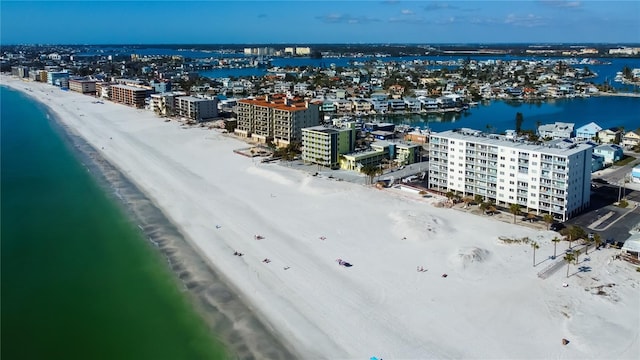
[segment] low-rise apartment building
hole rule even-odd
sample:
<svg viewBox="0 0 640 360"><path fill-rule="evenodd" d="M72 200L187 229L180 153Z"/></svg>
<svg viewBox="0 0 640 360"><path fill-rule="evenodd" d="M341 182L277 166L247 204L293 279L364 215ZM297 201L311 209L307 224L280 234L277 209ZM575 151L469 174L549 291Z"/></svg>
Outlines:
<svg viewBox="0 0 640 360"><path fill-rule="evenodd" d="M502 136L484 133L470 129L462 129L430 134L429 188L443 192L451 191L466 196L482 195L485 200L494 202L499 206L507 207L511 204L518 204L524 209L535 211L538 214L548 213L563 221L586 209L590 203L590 186L592 163L592 147L587 144L575 144L571 142L557 142L553 145L537 144L508 140Z"/></svg>
<svg viewBox="0 0 640 360"><path fill-rule="evenodd" d="M207 99L190 96L182 96L177 98L176 99L176 114L198 122L201 122L210 119L216 118L218 115L218 110L217 106L218 100L217 98L211 99Z"/></svg>
<svg viewBox="0 0 640 360"><path fill-rule="evenodd" d="M69 90L77 92L84 94L88 94L95 95L96 93L96 80L78 79L69 79Z"/></svg>
<svg viewBox="0 0 640 360"><path fill-rule="evenodd" d="M137 87L128 85L116 84L110 86L110 99L114 102L122 104L139 108L143 108L145 105L145 99L146 99L148 90L144 88Z"/></svg>

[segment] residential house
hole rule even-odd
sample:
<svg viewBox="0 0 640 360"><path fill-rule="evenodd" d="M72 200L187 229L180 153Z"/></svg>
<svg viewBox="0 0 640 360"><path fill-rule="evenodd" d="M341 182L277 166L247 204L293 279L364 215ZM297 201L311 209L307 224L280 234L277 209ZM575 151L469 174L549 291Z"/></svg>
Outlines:
<svg viewBox="0 0 640 360"><path fill-rule="evenodd" d="M591 170L592 173L600 170L604 168L605 164L604 163L604 156L597 154L594 153L593 155L592 153Z"/></svg>
<svg viewBox="0 0 640 360"><path fill-rule="evenodd" d="M593 149L594 154L600 155L604 157L604 164L609 165L621 160L624 156L623 148L621 146L614 144L604 144L596 147Z"/></svg>
<svg viewBox="0 0 640 360"><path fill-rule="evenodd" d="M596 137L596 136L602 129L600 126L593 122L591 122L587 124L580 127L576 129L576 138L579 140L591 140Z"/></svg>
<svg viewBox="0 0 640 360"><path fill-rule="evenodd" d="M615 128L604 129L599 131L597 134L600 143L605 144L609 143L620 144L622 136L622 130L614 127Z"/></svg>
<svg viewBox="0 0 640 360"><path fill-rule="evenodd" d="M389 111L394 112L401 112L405 111L406 107L405 101L402 99L389 99L388 101L387 99L388 107Z"/></svg>
<svg viewBox="0 0 640 360"><path fill-rule="evenodd" d="M554 124L546 124L538 126L538 133L541 138L561 139L566 138L572 138L574 133L574 123L555 122Z"/></svg>
<svg viewBox="0 0 640 360"><path fill-rule="evenodd" d="M622 139L622 145L625 146L632 147L638 145L640 145L640 130L633 130L625 133Z"/></svg>

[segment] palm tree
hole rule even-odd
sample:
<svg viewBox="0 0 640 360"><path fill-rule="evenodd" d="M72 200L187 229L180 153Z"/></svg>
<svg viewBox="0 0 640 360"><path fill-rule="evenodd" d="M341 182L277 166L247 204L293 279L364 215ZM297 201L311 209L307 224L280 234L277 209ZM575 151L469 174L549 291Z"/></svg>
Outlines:
<svg viewBox="0 0 640 360"><path fill-rule="evenodd" d="M573 262L575 259L575 255L574 257L573 253L567 253L564 257L564 259L567 263L567 274L566 276L568 279L569 275L569 269L571 262Z"/></svg>
<svg viewBox="0 0 640 360"><path fill-rule="evenodd" d="M514 225L516 221L516 217L520 212L520 205L513 203L515 204L511 204L509 208L510 212L514 215Z"/></svg>
<svg viewBox="0 0 640 360"><path fill-rule="evenodd" d="M322 157L317 157L315 160L317 164L317 171L320 171L321 162L324 160Z"/></svg>
<svg viewBox="0 0 640 360"><path fill-rule="evenodd" d="M593 242L593 238L591 236L587 236L584 240L586 244L585 249L585 255L588 255L588 249L589 245Z"/></svg>
<svg viewBox="0 0 640 360"><path fill-rule="evenodd" d="M474 197L474 202L479 205L482 204L483 200L483 196L478 194L477 193Z"/></svg>
<svg viewBox="0 0 640 360"><path fill-rule="evenodd" d="M595 247L597 250L602 243L602 240L600 234L596 233L595 232L593 239L595 246Z"/></svg>
<svg viewBox="0 0 640 360"><path fill-rule="evenodd" d="M572 252L575 256L575 264L578 264L579 262L579 255L581 254L581 250L576 250Z"/></svg>
<svg viewBox="0 0 640 360"><path fill-rule="evenodd" d="M550 226L554 221L554 219L552 215L550 214L544 214L543 217L544 222L547 224L547 229L548 231Z"/></svg>
<svg viewBox="0 0 640 360"><path fill-rule="evenodd" d="M536 249L539 249L539 245L535 241L531 243L531 246L533 250L533 264L534 268L536 266L535 257Z"/></svg>
<svg viewBox="0 0 640 360"><path fill-rule="evenodd" d="M555 237L551 240L554 244L554 253L553 257L555 260L556 256L556 253L557 243L561 241L561 239L556 236L557 237Z"/></svg>

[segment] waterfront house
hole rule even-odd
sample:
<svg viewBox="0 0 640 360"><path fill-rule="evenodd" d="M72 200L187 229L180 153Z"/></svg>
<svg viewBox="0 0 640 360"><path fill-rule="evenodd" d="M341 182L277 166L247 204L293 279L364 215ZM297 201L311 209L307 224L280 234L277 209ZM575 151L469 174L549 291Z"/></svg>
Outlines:
<svg viewBox="0 0 640 360"><path fill-rule="evenodd" d="M594 148L593 153L604 157L604 165L610 165L622 159L624 155L623 148L615 144L604 144L598 146Z"/></svg>
<svg viewBox="0 0 640 360"><path fill-rule="evenodd" d="M574 123L555 122L554 124L546 124L538 126L538 133L541 138L561 139L566 138L572 138L574 131Z"/></svg>
<svg viewBox="0 0 640 360"><path fill-rule="evenodd" d="M600 143L604 144L611 143L620 144L622 136L622 130L614 127L612 128L600 130L597 134Z"/></svg>
<svg viewBox="0 0 640 360"><path fill-rule="evenodd" d="M389 111L394 112L401 112L405 111L406 107L405 101L402 99L389 99L388 102L388 107Z"/></svg>
<svg viewBox="0 0 640 360"><path fill-rule="evenodd" d="M638 145L640 145L640 130L633 130L625 133L622 139L622 145L625 146L632 147Z"/></svg>
<svg viewBox="0 0 640 360"><path fill-rule="evenodd" d="M409 112L416 113L420 112L422 105L420 101L418 99L414 98L407 98L409 97L405 98L404 99L406 106L406 107Z"/></svg>
<svg viewBox="0 0 640 360"><path fill-rule="evenodd" d="M576 136L577 140L591 140L596 137L599 131L603 130L600 126L593 122L591 122L587 124L580 127L576 129Z"/></svg>
<svg viewBox="0 0 640 360"><path fill-rule="evenodd" d="M422 109L427 111L432 110L437 110L438 108L438 103L435 98L432 98L423 96L419 96L418 99L421 103L422 105Z"/></svg>

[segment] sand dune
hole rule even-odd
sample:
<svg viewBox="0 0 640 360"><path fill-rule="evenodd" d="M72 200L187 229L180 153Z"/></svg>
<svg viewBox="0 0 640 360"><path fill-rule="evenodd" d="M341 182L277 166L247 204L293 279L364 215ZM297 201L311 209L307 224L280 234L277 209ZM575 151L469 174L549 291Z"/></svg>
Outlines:
<svg viewBox="0 0 640 360"><path fill-rule="evenodd" d="M275 163L263 164L232 152L247 145L214 130L183 128L175 122L165 122L148 112L110 103L96 104L94 98L63 91L47 85L19 81L2 76L2 84L24 91L51 107L65 124L95 147L137 185L165 212L211 264L238 289L240 296L262 315L268 326L303 358L366 359L372 356L387 359L453 358L618 358L636 358L640 350L640 277L625 263L611 260L612 250L593 251L585 264L592 269L566 279L564 268L543 281L536 275L550 260L532 268L532 248L526 244L503 244L497 237L530 237L541 244L535 255L541 262L553 253L553 232L539 231L432 205L438 198L426 198L392 189L384 190L312 176ZM600 295L590 288L615 282ZM337 259L352 263L352 267L339 266ZM571 340L567 346L561 344L562 337ZM567 243L560 243L557 248L564 251ZM244 256L233 256L233 251L243 252Z"/></svg>

